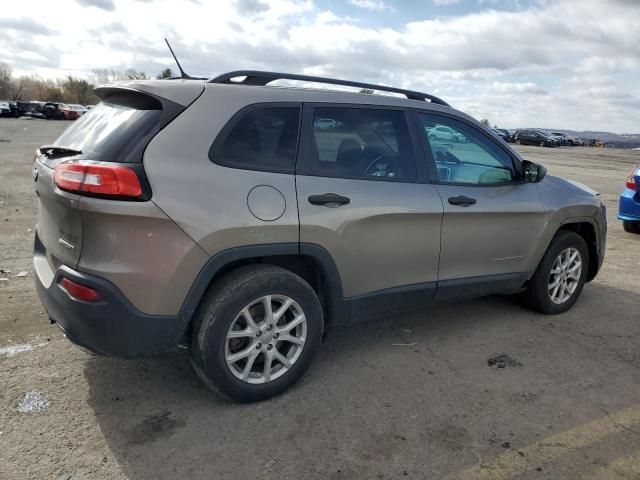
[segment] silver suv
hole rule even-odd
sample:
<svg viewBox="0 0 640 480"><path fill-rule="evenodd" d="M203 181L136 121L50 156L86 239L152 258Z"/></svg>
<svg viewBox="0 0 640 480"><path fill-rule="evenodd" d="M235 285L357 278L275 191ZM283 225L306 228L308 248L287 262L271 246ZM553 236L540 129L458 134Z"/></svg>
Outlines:
<svg viewBox="0 0 640 480"><path fill-rule="evenodd" d="M605 208L594 192L579 184L547 175L544 167L527 161L477 121L430 94L325 78L240 70L209 80L138 81L112 84L96 89L103 101L66 130L53 144L37 149L33 173L40 206L34 253L37 290L50 318L62 328L72 342L95 353L125 357L189 348L196 371L211 388L236 401L257 401L283 392L306 372L328 328L353 321L391 315L433 303L497 293L521 293L531 307L548 315L567 311L577 300L585 283L595 278L603 260L606 235ZM395 93L384 95L267 85L281 79L346 85ZM430 135L430 131L453 131L449 136Z"/></svg>

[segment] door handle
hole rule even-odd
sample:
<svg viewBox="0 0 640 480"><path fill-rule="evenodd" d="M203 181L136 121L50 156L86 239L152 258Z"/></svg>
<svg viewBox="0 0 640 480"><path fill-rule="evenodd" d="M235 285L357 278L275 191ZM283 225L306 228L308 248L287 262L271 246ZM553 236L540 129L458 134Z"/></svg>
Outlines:
<svg viewBox="0 0 640 480"><path fill-rule="evenodd" d="M448 199L448 203L452 205L467 207L469 206L477 203L476 199L470 197L464 196L458 196L456 197L449 197Z"/></svg>
<svg viewBox="0 0 640 480"><path fill-rule="evenodd" d="M350 198L345 196L340 195L335 193L324 193L326 194L312 195L308 197L309 204L318 205L323 205L336 204L335 206L345 205L350 203Z"/></svg>

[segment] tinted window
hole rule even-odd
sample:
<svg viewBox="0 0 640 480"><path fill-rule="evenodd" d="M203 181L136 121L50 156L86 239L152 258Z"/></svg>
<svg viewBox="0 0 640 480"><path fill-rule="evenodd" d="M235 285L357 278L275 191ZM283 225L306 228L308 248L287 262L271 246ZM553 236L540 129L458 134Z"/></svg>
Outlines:
<svg viewBox="0 0 640 480"><path fill-rule="evenodd" d="M277 107L258 107L241 114L237 120L229 125L228 129L220 139L216 141L209 157L217 163L227 166L255 170L293 172L296 154L300 108L293 106L279 106Z"/></svg>
<svg viewBox="0 0 640 480"><path fill-rule="evenodd" d="M54 145L81 151L83 158L94 160L123 162L132 161L141 161L140 148L144 148L151 135L155 132L162 118L162 107L159 101L151 97L141 94L127 93L113 95L79 118L55 141Z"/></svg>
<svg viewBox="0 0 640 480"><path fill-rule="evenodd" d="M300 173L322 176L377 180L394 180L415 181L417 177L414 157L405 115L403 111L361 108L331 107L314 108L313 117L311 158L304 159L307 163Z"/></svg>
<svg viewBox="0 0 640 480"><path fill-rule="evenodd" d="M436 164L439 181L445 183L486 184L493 184L513 181L516 177L510 155L489 138L477 130L463 123L447 117L442 117L435 115L421 114L421 119L423 132L430 146L432 154Z"/></svg>

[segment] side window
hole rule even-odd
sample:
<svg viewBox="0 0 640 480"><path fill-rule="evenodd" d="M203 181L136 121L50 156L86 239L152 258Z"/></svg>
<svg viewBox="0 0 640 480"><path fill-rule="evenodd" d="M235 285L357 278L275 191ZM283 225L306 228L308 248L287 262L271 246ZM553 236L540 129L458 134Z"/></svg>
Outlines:
<svg viewBox="0 0 640 480"><path fill-rule="evenodd" d="M313 109L313 116L310 158L305 158L305 165L298 173L319 176L374 180L386 180L417 181L417 175L414 156L408 127L404 112L395 110L339 107L318 107Z"/></svg>
<svg viewBox="0 0 640 480"><path fill-rule="evenodd" d="M294 106L266 106L250 109L239 118L232 120L232 124L222 132L222 136L216 139L210 150L209 159L221 165L236 168L293 173L297 147L300 107Z"/></svg>
<svg viewBox="0 0 640 480"><path fill-rule="evenodd" d="M446 117L427 114L420 114L422 130L430 146L436 165L439 181L445 183L453 183L474 184L478 185L504 183L514 181L516 177L511 156L494 142L477 130L459 121Z"/></svg>

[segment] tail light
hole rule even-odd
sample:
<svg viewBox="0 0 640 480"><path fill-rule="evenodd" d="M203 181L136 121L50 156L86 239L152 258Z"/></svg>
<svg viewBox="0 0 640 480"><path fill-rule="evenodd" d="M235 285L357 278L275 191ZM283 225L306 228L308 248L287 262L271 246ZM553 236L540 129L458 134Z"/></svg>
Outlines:
<svg viewBox="0 0 640 480"><path fill-rule="evenodd" d="M103 298L98 291L85 285L80 284L65 277L61 277L59 284L72 299L88 302L97 302Z"/></svg>
<svg viewBox="0 0 640 480"><path fill-rule="evenodd" d="M127 198L138 198L142 196L143 190L137 173L131 168L106 162L77 161L79 162L66 162L58 164L54 170L54 179L57 187L63 190L75 193L103 196Z"/></svg>
<svg viewBox="0 0 640 480"><path fill-rule="evenodd" d="M636 164L631 170L626 180L626 187L632 190L637 191L638 187L635 177L638 173L638 170L640 170L640 164Z"/></svg>

